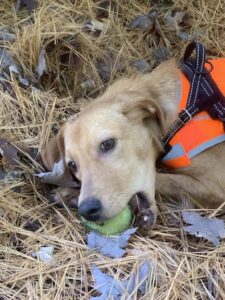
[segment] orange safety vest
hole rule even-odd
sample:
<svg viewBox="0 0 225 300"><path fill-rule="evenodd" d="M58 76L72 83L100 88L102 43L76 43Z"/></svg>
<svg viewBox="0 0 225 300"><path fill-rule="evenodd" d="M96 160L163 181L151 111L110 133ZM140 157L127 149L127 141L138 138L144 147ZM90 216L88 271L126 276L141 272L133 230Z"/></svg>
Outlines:
<svg viewBox="0 0 225 300"><path fill-rule="evenodd" d="M222 121L212 119L206 111L199 112L173 136L169 143L172 148L161 161L165 165L170 168L176 168L191 166L191 158L205 150L221 142L225 141L225 136L224 125ZM210 74L223 96L225 96L225 58L220 58L218 59L209 60L209 61L213 67ZM187 101L191 85L189 81L181 71L180 75L182 84L182 96L177 113L186 108ZM209 64L205 64L205 68L209 71Z"/></svg>

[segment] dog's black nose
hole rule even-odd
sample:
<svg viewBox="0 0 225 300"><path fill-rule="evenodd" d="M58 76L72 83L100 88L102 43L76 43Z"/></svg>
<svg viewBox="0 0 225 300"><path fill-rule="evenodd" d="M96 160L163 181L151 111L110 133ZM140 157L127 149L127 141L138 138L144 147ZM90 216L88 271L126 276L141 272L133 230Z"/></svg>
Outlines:
<svg viewBox="0 0 225 300"><path fill-rule="evenodd" d="M99 219L102 208L101 202L98 199L94 198L89 198L84 200L83 200L78 209L79 214L85 218L87 220L92 221L96 221Z"/></svg>

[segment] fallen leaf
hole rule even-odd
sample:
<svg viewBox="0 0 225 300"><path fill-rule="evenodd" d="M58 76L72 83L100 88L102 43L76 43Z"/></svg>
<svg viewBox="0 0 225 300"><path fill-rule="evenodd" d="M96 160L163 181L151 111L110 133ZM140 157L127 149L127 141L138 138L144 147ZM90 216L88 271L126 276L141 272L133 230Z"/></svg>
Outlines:
<svg viewBox="0 0 225 300"><path fill-rule="evenodd" d="M0 87L4 93L5 92L7 91L9 95L13 96L11 97L16 97L15 94L14 90L13 89L11 84L5 75L6 74L0 74Z"/></svg>
<svg viewBox="0 0 225 300"><path fill-rule="evenodd" d="M52 244L51 246L47 246L39 247L41 248L37 251L34 251L32 254L33 257L37 257L41 262L48 263L52 261L53 257L54 246Z"/></svg>
<svg viewBox="0 0 225 300"><path fill-rule="evenodd" d="M30 11L28 12L32 12L35 8L36 9L38 4L38 0L17 0L16 7L16 11L17 11L23 7L21 6L26 6L26 8Z"/></svg>
<svg viewBox="0 0 225 300"><path fill-rule="evenodd" d="M81 87L83 91L83 94L85 94L93 90L96 86L96 84L94 80L92 79L87 79L81 83Z"/></svg>
<svg viewBox="0 0 225 300"><path fill-rule="evenodd" d="M106 18L108 18L109 14L109 12L114 12L119 13L119 10L118 5L116 1L108 0L104 0L99 2L95 5L97 5L96 16L97 19Z"/></svg>
<svg viewBox="0 0 225 300"><path fill-rule="evenodd" d="M171 54L170 56L170 50L168 48L164 47L161 47L157 48L153 50L153 54L157 62L157 63L161 64L160 63L170 58Z"/></svg>
<svg viewBox="0 0 225 300"><path fill-rule="evenodd" d="M148 260L148 261L142 264L137 270L136 274L134 273L133 272L130 278L130 279L125 281L124 284L129 294L132 294L135 289L138 288L142 295L143 294L146 292L148 285L147 279L151 271L154 267L154 263L152 261Z"/></svg>
<svg viewBox="0 0 225 300"><path fill-rule="evenodd" d="M43 182L54 185L65 187L73 187L75 188L80 186L78 182L74 181L72 177L68 172L65 166L65 164L63 160L59 160L61 161L55 163L53 167L53 170L49 172L41 172L37 174L34 174L35 176L40 178Z"/></svg>
<svg viewBox="0 0 225 300"><path fill-rule="evenodd" d="M24 86L29 86L30 84L29 80L28 79L23 77L22 74L22 70L20 66L15 62L11 53L5 50L0 48L0 71L1 69L0 76L0 81L6 89L7 90L11 93L12 92L12 88L10 82L10 76L12 72L17 78L19 78L19 82Z"/></svg>
<svg viewBox="0 0 225 300"><path fill-rule="evenodd" d="M1 207L0 210L0 218L3 217L4 217L5 213L3 209Z"/></svg>
<svg viewBox="0 0 225 300"><path fill-rule="evenodd" d="M208 278L208 282L207 287L208 291L212 297L212 299L218 299L218 291L217 287L218 283L218 274L216 270L216 269L213 268L211 272L207 275L209 276Z"/></svg>
<svg viewBox="0 0 225 300"><path fill-rule="evenodd" d="M126 252L127 251L122 248L125 248L128 244L128 242L132 234L136 232L137 228L132 228L127 230L123 233L119 235L117 235L113 237L109 237L103 236L93 231L88 234L87 236L88 242L88 246L90 249L94 249L98 252L108 257L115 258L119 258L123 256Z"/></svg>
<svg viewBox="0 0 225 300"><path fill-rule="evenodd" d="M22 179L25 172L24 171L20 164L23 162L24 158L30 157L29 148L23 145L16 145L9 141L8 139L4 138L0 138L0 163L1 161L0 170L0 175L1 185L4 186L8 187L14 191L15 192L21 192L21 188L20 179Z"/></svg>
<svg viewBox="0 0 225 300"><path fill-rule="evenodd" d="M50 60L54 57L59 63L60 70L61 69L66 70L70 69L79 68L82 63L81 56L78 54L81 53L81 45L76 34L72 35L64 36L57 39L46 44L45 45L45 50ZM48 75L51 76L51 72L49 72Z"/></svg>
<svg viewBox="0 0 225 300"><path fill-rule="evenodd" d="M122 282L120 280L116 280L113 276L103 273L100 269L95 266L93 266L92 271L92 275L94 279L95 283L94 285L94 289L98 290L102 295L98 297L91 297L91 299L89 300L95 300L100 299L104 300L112 298L115 300L120 300L123 294L124 294L124 290L122 286Z"/></svg>
<svg viewBox="0 0 225 300"><path fill-rule="evenodd" d="M203 237L209 241L215 246L218 246L220 243L220 239L225 238L225 226L224 221L217 218L210 219L206 217L202 217L199 213L195 212L184 212L182 213L183 219L187 224L192 224L189 226L184 227L184 231L188 233L197 237Z"/></svg>
<svg viewBox="0 0 225 300"><path fill-rule="evenodd" d="M0 66L1 72L8 68L10 66L14 65L17 70L18 67L13 60L11 53L5 50L0 48Z"/></svg>
<svg viewBox="0 0 225 300"><path fill-rule="evenodd" d="M164 21L169 30L174 31L179 31L180 29L180 25L182 22L187 13L185 11L179 10L175 10L175 9L173 10L168 10L165 15L164 17Z"/></svg>
<svg viewBox="0 0 225 300"><path fill-rule="evenodd" d="M0 40L8 41L10 42L14 42L16 38L15 34L7 32L8 31L0 31Z"/></svg>
<svg viewBox="0 0 225 300"><path fill-rule="evenodd" d="M38 62L37 67L36 65L36 70L35 70L38 76L39 79L42 76L44 72L47 72L46 60L45 57L46 53L44 48L42 48L39 55Z"/></svg>
<svg viewBox="0 0 225 300"><path fill-rule="evenodd" d="M1 161L5 172L9 172L10 171L17 166L20 159L19 155L18 155L20 152L18 148L11 143L11 142L4 138L0 138L0 156L2 157Z"/></svg>
<svg viewBox="0 0 225 300"><path fill-rule="evenodd" d="M136 67L139 72L144 73L150 72L152 69L151 65L149 63L142 59L138 59L134 61L131 64L135 67Z"/></svg>
<svg viewBox="0 0 225 300"><path fill-rule="evenodd" d="M179 31L177 34L178 37L185 41L193 41L195 40L195 36L187 33L183 31Z"/></svg>
<svg viewBox="0 0 225 300"><path fill-rule="evenodd" d="M91 300L103 300L110 299L119 300L123 299L126 294L126 299L130 298L130 297L137 288L142 295L146 292L148 285L148 278L151 271L153 265L151 261L146 261L137 268L137 272L132 274L129 279L123 280L116 279L112 276L104 273L94 265L92 269L92 274L95 282L94 289L98 290L101 294L101 296L91 297Z"/></svg>
<svg viewBox="0 0 225 300"><path fill-rule="evenodd" d="M37 220L29 220L24 227L26 230L34 232L41 228L41 225L39 221Z"/></svg>
<svg viewBox="0 0 225 300"><path fill-rule="evenodd" d="M96 67L98 71L98 73L102 80L105 83L110 81L112 73L115 72L121 72L123 71L125 66L119 62L118 57L113 51L107 51L102 57L97 60L97 64Z"/></svg>
<svg viewBox="0 0 225 300"><path fill-rule="evenodd" d="M142 14L137 16L131 20L129 26L128 24L128 28L133 29L137 29L145 31L149 30L153 28L154 24L150 18L146 15Z"/></svg>
<svg viewBox="0 0 225 300"><path fill-rule="evenodd" d="M23 170L19 170L18 168L14 170L6 171L2 168L4 167L0 165L0 188L8 188L14 192L19 193L21 192L21 189L20 180L24 174L24 172Z"/></svg>
<svg viewBox="0 0 225 300"><path fill-rule="evenodd" d="M84 29L87 29L88 31L95 32L99 31L100 32L104 31L107 27L107 24L98 20L88 20L90 21L86 21L84 25Z"/></svg>

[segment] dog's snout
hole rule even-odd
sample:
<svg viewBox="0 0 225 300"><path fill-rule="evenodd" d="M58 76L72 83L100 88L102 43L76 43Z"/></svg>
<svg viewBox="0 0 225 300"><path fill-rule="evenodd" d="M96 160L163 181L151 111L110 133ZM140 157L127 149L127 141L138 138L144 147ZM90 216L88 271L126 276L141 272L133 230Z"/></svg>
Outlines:
<svg viewBox="0 0 225 300"><path fill-rule="evenodd" d="M100 215L102 208L101 202L98 199L94 198L89 198L85 200L83 200L78 209L79 214L85 218L86 220L93 221L97 221L100 217Z"/></svg>

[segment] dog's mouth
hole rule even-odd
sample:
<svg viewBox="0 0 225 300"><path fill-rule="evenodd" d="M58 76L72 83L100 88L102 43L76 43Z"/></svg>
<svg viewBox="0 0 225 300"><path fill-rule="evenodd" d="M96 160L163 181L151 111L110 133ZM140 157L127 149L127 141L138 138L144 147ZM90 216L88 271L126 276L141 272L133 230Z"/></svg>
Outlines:
<svg viewBox="0 0 225 300"><path fill-rule="evenodd" d="M130 200L129 205L135 217L134 224L132 225L139 227L143 229L147 229L154 225L155 223L155 217L150 207L150 200L147 195L143 192L139 192L135 194L134 194Z"/></svg>

